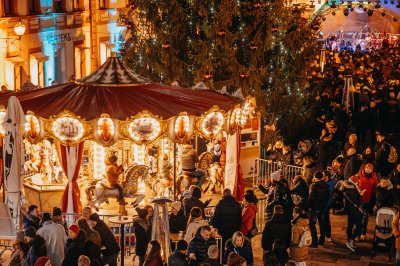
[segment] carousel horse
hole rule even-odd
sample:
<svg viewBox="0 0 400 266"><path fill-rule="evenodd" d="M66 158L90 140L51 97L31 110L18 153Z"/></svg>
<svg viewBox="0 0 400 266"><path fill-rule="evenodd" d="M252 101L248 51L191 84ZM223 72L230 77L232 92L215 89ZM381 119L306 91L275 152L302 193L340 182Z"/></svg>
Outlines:
<svg viewBox="0 0 400 266"><path fill-rule="evenodd" d="M184 190L188 190L190 186L194 184L194 185L197 184L198 180L197 178L190 175L190 172L184 171L183 170L181 174L177 179L177 184L178 194L182 193ZM210 169L210 164L212 156L212 152L203 152L199 157L199 161L197 167L197 168L205 173L205 180L208 180L210 175L209 173Z"/></svg>
<svg viewBox="0 0 400 266"><path fill-rule="evenodd" d="M125 172L125 179L121 184L123 188L125 198L134 198L132 205L136 205L143 200L145 196L137 193L139 177L144 180L147 178L149 170L147 166L143 165L136 165L128 168ZM111 187L109 185L105 178L104 181L98 180L93 181L91 185L85 190L89 206L95 208L98 212L98 207L105 202L110 198L118 198L119 193L117 188Z"/></svg>

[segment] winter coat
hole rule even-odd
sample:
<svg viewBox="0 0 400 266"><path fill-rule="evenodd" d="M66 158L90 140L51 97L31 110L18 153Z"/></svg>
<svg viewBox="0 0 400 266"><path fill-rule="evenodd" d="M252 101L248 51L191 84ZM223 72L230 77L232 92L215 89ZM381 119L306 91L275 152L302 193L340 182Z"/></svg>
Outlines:
<svg viewBox="0 0 400 266"><path fill-rule="evenodd" d="M168 261L168 265L181 266L187 266L189 265L187 260L186 259L186 255L177 250L175 250L173 254L169 256Z"/></svg>
<svg viewBox="0 0 400 266"><path fill-rule="evenodd" d="M218 259L212 259L208 258L203 262L206 263L207 263L211 266L221 266L220 260Z"/></svg>
<svg viewBox="0 0 400 266"><path fill-rule="evenodd" d="M87 234L87 239L88 241L92 241L95 244L100 247L102 246L101 242L101 238L98 232L94 230L85 230Z"/></svg>
<svg viewBox="0 0 400 266"><path fill-rule="evenodd" d="M347 155L347 151L351 148L354 148L356 150L356 154L362 154L362 150L363 151L361 146L357 140L355 144L353 144L353 145L348 142L346 142L343 149L343 153L346 155Z"/></svg>
<svg viewBox="0 0 400 266"><path fill-rule="evenodd" d="M51 221L47 221L43 223L43 227L38 230L37 234L44 238L46 244L47 256L50 260L52 265L56 266L60 266L64 259L64 250L67 239L64 228L62 225L55 223Z"/></svg>
<svg viewBox="0 0 400 266"><path fill-rule="evenodd" d="M46 245L45 241L42 236L36 235L37 236L28 243L29 249L29 250L26 257L26 261L28 266L34 266L35 263L38 258L42 256L46 256Z"/></svg>
<svg viewBox="0 0 400 266"><path fill-rule="evenodd" d="M161 255L157 254L159 255L152 257L154 258L148 259L147 258L143 265L144 266L161 266L163 265L163 261Z"/></svg>
<svg viewBox="0 0 400 266"><path fill-rule="evenodd" d="M307 260L308 254L308 250L309 248L307 246L299 247L299 243L303 234L305 230L309 230L309 219L300 218L292 222L292 230L291 243L290 247L289 252L290 259L296 262L302 262Z"/></svg>
<svg viewBox="0 0 400 266"><path fill-rule="evenodd" d="M196 234L198 230L201 226L209 225L208 221L204 220L200 220L192 222L188 225L185 236L185 240L188 244Z"/></svg>
<svg viewBox="0 0 400 266"><path fill-rule="evenodd" d="M28 229L27 228L32 226L33 227L37 230L40 228L40 219L34 216L30 215L30 213L25 213L27 214L23 217L24 229Z"/></svg>
<svg viewBox="0 0 400 266"><path fill-rule="evenodd" d="M325 211L328 205L328 203L330 199L330 189L328 185L325 181L325 180L321 179L321 180L314 182L310 187L310 192L309 197L308 206L310 210L319 211Z"/></svg>
<svg viewBox="0 0 400 266"><path fill-rule="evenodd" d="M194 207L198 207L202 210L203 216L204 218L204 212L205 206L206 208L208 204L203 203L200 199L201 197L201 192L200 188L196 187L193 190L192 195L183 199L182 202L185 217L189 217L191 209Z"/></svg>
<svg viewBox="0 0 400 266"><path fill-rule="evenodd" d="M111 230L105 223L105 222L100 220L100 221L96 222L98 223L92 228L99 233L101 240L101 246L105 246L105 249L103 253L104 256L109 256L117 254L119 254L120 248L116 240L114 235Z"/></svg>
<svg viewBox="0 0 400 266"><path fill-rule="evenodd" d="M309 189L307 185L307 184L303 178L298 178L296 184L294 184L294 188L291 189L291 194L294 194L299 196L300 198L301 196L301 202L296 205L296 204L294 205L303 208L301 209L306 209L307 207L309 193Z"/></svg>
<svg viewBox="0 0 400 266"><path fill-rule="evenodd" d="M310 185L312 183L312 179L315 172L316 170L317 172L317 164L313 162L307 165L303 165L302 171L302 175L307 184Z"/></svg>
<svg viewBox="0 0 400 266"><path fill-rule="evenodd" d="M200 229L196 234L195 236L190 242L188 246L188 254L194 254L196 258L196 265L200 265L201 263L205 261L208 256L207 254L208 250L211 245L217 245L217 244L216 240L212 237L207 241L202 238Z"/></svg>
<svg viewBox="0 0 400 266"><path fill-rule="evenodd" d="M80 256L84 254L84 250L87 238L86 233L84 230L80 230L77 237L74 239L68 238L66 245L66 251L65 258L62 264L64 266L74 266L78 264L78 260Z"/></svg>
<svg viewBox="0 0 400 266"><path fill-rule="evenodd" d="M135 249L135 254L138 256L145 256L146 252L147 245L149 242L151 238L151 229L144 219L138 218L140 219L135 220L133 224L136 242Z"/></svg>
<svg viewBox="0 0 400 266"><path fill-rule="evenodd" d="M373 200L373 196L375 195L377 186L378 185L378 181L376 176L375 173L371 173L371 175L367 176L364 170L364 169L360 171L359 175L360 177L358 185L360 190L361 191L365 189L365 191L361 198L362 203L371 203L371 200Z"/></svg>
<svg viewBox="0 0 400 266"><path fill-rule="evenodd" d="M393 233L395 237L395 245L396 249L400 249L400 221L399 223L400 216L400 212L397 212L396 216L395 217L392 222L392 227Z"/></svg>
<svg viewBox="0 0 400 266"><path fill-rule="evenodd" d="M194 170L196 169L195 164L200 161L196 151L194 150L192 145L185 144L181 149L179 152L179 157L182 170Z"/></svg>
<svg viewBox="0 0 400 266"><path fill-rule="evenodd" d="M284 216L285 215L275 214L272 217L272 219L266 222L265 227L262 233L262 239L261 241L263 250L272 250L272 245L276 239L280 239L285 246L285 247L289 247L291 236L291 227L290 222L287 222Z"/></svg>
<svg viewBox="0 0 400 266"><path fill-rule="evenodd" d="M346 196L344 197L345 201L345 205L348 215L360 215L362 214L359 209L361 205L361 196L358 187L350 180L345 180L347 181L343 181L343 192Z"/></svg>
<svg viewBox="0 0 400 266"><path fill-rule="evenodd" d="M392 184L388 185L388 187L384 188L383 188L379 185L378 184L376 195L376 205L378 209L383 207L387 207L392 208L394 205L395 201L394 194L394 190Z"/></svg>
<svg viewBox="0 0 400 266"><path fill-rule="evenodd" d="M355 154L348 157L344 168L344 179L346 180L357 173L358 172L360 168L360 164L356 154Z"/></svg>
<svg viewBox="0 0 400 266"><path fill-rule="evenodd" d="M286 185L282 182L275 182L270 186L269 191L267 197L266 216L268 220L272 218L273 210L274 206L279 204L280 205L281 205L285 210L287 206L289 201L288 195L286 189Z"/></svg>
<svg viewBox="0 0 400 266"><path fill-rule="evenodd" d="M250 203L243 209L242 214L242 222L240 230L245 236L247 236L249 232L253 227L253 225L257 212L257 207L254 203Z"/></svg>
<svg viewBox="0 0 400 266"><path fill-rule="evenodd" d="M390 145L386 142L382 142L384 143L378 143L376 144L375 153L375 161L376 171L382 175L383 176L387 176L390 172L392 169L392 167L390 163L388 163L388 159L390 151Z"/></svg>
<svg viewBox="0 0 400 266"><path fill-rule="evenodd" d="M179 233L179 231L185 231L187 222L182 209L176 214L178 215L174 215L173 213L170 214L169 219L169 224L170 232L173 233Z"/></svg>
<svg viewBox="0 0 400 266"><path fill-rule="evenodd" d="M328 184L330 192L330 197L328 203L328 208L329 210L332 206L333 204L333 194L336 184L336 182L334 178L332 178L326 182Z"/></svg>
<svg viewBox="0 0 400 266"><path fill-rule="evenodd" d="M91 240L87 239L87 240L84 247L83 254L89 258L91 263L90 265L93 266L102 265L101 252L101 247L99 246Z"/></svg>
<svg viewBox="0 0 400 266"><path fill-rule="evenodd" d="M109 183L112 187L119 183L119 177L123 172L123 167L120 165L119 167L116 163L112 163L107 157L105 160L106 170L106 174L105 174Z"/></svg>
<svg viewBox="0 0 400 266"><path fill-rule="evenodd" d="M8 266L27 266L28 264L26 259L27 253L29 250L29 248L27 244L21 242L20 245L20 249L16 250L15 252L11 254L10 262L9 262Z"/></svg>
<svg viewBox="0 0 400 266"><path fill-rule="evenodd" d="M218 203L215 208L214 215L211 220L211 225L218 229L219 234L222 236L223 242L232 237L233 233L240 230L242 221L242 210L241 205L237 202L235 198L231 196L223 196L221 200Z"/></svg>
<svg viewBox="0 0 400 266"><path fill-rule="evenodd" d="M253 255L251 243L249 239L245 238L242 246L241 247L237 246L235 246L231 239L228 240L225 245L225 253L224 257L227 261L228 255L232 252L236 253L238 254L246 260L248 266L253 264Z"/></svg>

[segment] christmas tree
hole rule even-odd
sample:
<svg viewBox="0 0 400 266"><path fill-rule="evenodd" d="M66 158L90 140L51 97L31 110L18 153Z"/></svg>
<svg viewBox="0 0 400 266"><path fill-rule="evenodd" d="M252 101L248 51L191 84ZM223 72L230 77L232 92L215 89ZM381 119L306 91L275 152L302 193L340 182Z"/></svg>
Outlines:
<svg viewBox="0 0 400 266"><path fill-rule="evenodd" d="M257 99L257 103L264 114L273 113L279 120L278 125L283 135L290 139L297 135L295 128L296 123L301 123L308 116L309 108L303 104L308 100L311 91L307 88L306 69L308 60L318 49L316 45L316 37L319 26L319 18L315 18L311 24L303 15L304 8L293 4L288 0L266 0L262 1L246 0L130 0L129 11L122 15L120 19L127 27L127 33L121 54L128 65L138 73L155 81L167 84L175 82L184 87L190 87L199 82L204 82L210 89L221 90L224 86L227 91L234 91L240 87L244 95L254 95Z"/></svg>

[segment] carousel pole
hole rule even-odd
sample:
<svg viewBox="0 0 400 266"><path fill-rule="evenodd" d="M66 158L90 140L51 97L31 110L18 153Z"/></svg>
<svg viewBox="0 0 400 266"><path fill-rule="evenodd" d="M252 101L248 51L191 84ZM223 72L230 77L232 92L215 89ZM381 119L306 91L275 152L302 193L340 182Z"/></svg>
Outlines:
<svg viewBox="0 0 400 266"><path fill-rule="evenodd" d="M1 168L2 181L3 197L3 203L7 202L6 201L5 196L5 181L4 176L5 178L4 165L4 141L3 137L0 138L1 142L1 164L2 170Z"/></svg>
<svg viewBox="0 0 400 266"><path fill-rule="evenodd" d="M173 180L174 184L173 191L173 195L174 201L178 200L175 198L177 198L176 191L177 180L175 179L177 179L176 168L176 144L174 141L173 150L173 166L174 164L173 171L173 178L174 178Z"/></svg>

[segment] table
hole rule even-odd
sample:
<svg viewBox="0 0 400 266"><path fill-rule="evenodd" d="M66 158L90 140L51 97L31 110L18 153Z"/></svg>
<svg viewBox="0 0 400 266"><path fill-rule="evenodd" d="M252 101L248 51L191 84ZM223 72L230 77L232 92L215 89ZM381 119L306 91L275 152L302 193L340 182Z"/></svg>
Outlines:
<svg viewBox="0 0 400 266"><path fill-rule="evenodd" d="M219 253L220 260L221 265L222 263L223 253L222 255L223 249L222 236L217 233L217 234L213 236L216 240L218 248L219 246L220 254ZM177 242L179 242L179 240L184 240L184 234L182 238L179 238L179 234L177 233L171 233L170 236L172 242L175 246L175 250L177 247Z"/></svg>
<svg viewBox="0 0 400 266"><path fill-rule="evenodd" d="M133 222L133 218L126 216L112 216L114 217L110 217L108 221L111 223L118 224L120 225L120 237L121 257L121 264L122 266L124 265L125 247L125 225Z"/></svg>

